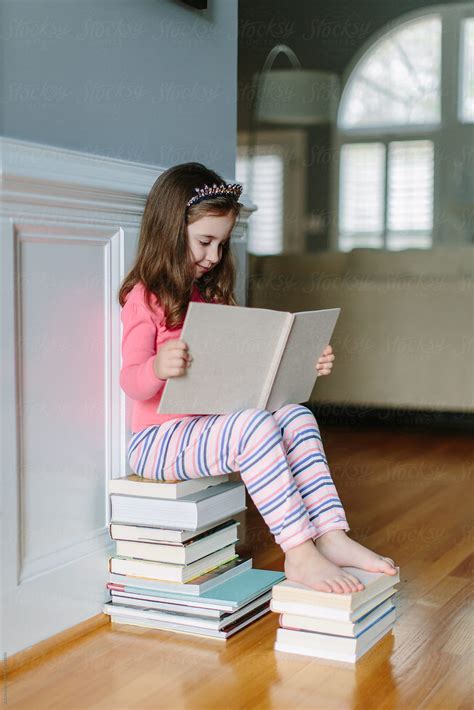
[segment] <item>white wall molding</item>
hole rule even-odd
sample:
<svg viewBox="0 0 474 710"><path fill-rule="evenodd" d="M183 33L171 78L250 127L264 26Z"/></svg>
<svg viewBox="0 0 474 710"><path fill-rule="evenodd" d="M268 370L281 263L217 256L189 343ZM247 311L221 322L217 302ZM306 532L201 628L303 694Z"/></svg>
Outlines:
<svg viewBox="0 0 474 710"><path fill-rule="evenodd" d="M0 209L5 214L21 207L22 213L60 210L66 219L71 217L71 209L75 213L73 218L83 219L83 212L87 213L89 222L91 209L95 218L107 221L119 214L121 219L136 223L141 217L147 196L153 184L165 168L151 165L96 155L4 137L0 137L3 191L3 197ZM256 208L243 192L241 201L244 205L241 218L244 223ZM234 180L224 178L227 183Z"/></svg>

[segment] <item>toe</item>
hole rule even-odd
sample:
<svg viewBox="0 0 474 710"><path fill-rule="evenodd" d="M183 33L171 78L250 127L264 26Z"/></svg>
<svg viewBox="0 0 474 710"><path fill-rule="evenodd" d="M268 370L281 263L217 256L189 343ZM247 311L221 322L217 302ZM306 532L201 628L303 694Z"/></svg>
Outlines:
<svg viewBox="0 0 474 710"><path fill-rule="evenodd" d="M344 593L344 591L341 585L336 579L329 579L331 580L327 580L328 584L330 585L333 592L340 593Z"/></svg>
<svg viewBox="0 0 474 710"><path fill-rule="evenodd" d="M319 583L318 588L319 591L330 592L332 592L333 591L331 587L327 582L323 581Z"/></svg>
<svg viewBox="0 0 474 710"><path fill-rule="evenodd" d="M341 576L336 579L338 580L336 580L341 587L343 591L343 593L351 593L352 589L350 584L341 574Z"/></svg>
<svg viewBox="0 0 474 710"><path fill-rule="evenodd" d="M392 574L396 573L396 569L393 561L389 558L385 557L381 557L380 560L380 570L387 573Z"/></svg>
<svg viewBox="0 0 474 710"><path fill-rule="evenodd" d="M345 577L351 581L354 586L354 591L359 591L363 589L364 587L363 583L353 575L346 572Z"/></svg>
<svg viewBox="0 0 474 710"><path fill-rule="evenodd" d="M349 587L350 592L354 592L358 590L356 583L351 579L346 576L343 577L343 578L346 583Z"/></svg>

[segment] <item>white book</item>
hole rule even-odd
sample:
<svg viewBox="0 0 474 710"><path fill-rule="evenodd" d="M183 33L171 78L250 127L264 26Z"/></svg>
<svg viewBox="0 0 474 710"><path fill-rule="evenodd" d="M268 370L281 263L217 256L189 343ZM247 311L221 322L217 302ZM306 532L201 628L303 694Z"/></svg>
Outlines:
<svg viewBox="0 0 474 710"><path fill-rule="evenodd" d="M278 628L274 650L340 661L355 662L384 636L392 629L395 621L395 608L387 613L370 627L363 632L359 636L354 638L307 631L300 631Z"/></svg>
<svg viewBox="0 0 474 710"><path fill-rule="evenodd" d="M188 495L203 489L228 481L229 477L227 474L216 476L209 476L193 479L178 481L165 481L150 479L135 474L131 474L126 476L110 479L108 486L109 494L116 493L115 494L149 497L153 497L167 499L180 499Z"/></svg>
<svg viewBox="0 0 474 710"><path fill-rule="evenodd" d="M396 591L393 586L383 592L371 598L366 602L361 604L354 610L337 609L315 604L306 604L297 602L281 601L272 599L271 604L271 611L282 614L286 613L313 618L353 623L366 614L379 604L395 595Z"/></svg>
<svg viewBox="0 0 474 710"><path fill-rule="evenodd" d="M160 621L149 618L145 619L128 615L117 614L115 609L110 615L112 622L129 625L164 630L193 635L225 639L231 636L265 614L269 612L269 604L265 604L234 623L228 628L219 630L187 626L173 622Z"/></svg>
<svg viewBox="0 0 474 710"><path fill-rule="evenodd" d="M188 609L184 612L171 609L165 610L148 606L138 605L118 604L115 602L108 602L104 604L103 610L105 613L118 614L140 618L179 624L186 626L197 628L214 629L219 631L266 603L267 608L271 596L271 592L267 592L243 607L232 613L226 614L219 618L207 618L202 615L195 614Z"/></svg>
<svg viewBox="0 0 474 710"><path fill-rule="evenodd" d="M109 527L110 537L115 540L128 540L142 542L152 542L174 544L178 545L194 539L208 532L227 524L231 524L240 525L238 521L231 519L222 523L212 524L193 530L188 530L165 528L153 525L151 526L132 524L125 524L110 522Z"/></svg>
<svg viewBox="0 0 474 710"><path fill-rule="evenodd" d="M349 636L356 637L363 631L388 612L396 608L391 601L385 601L373 609L355 622L330 620L291 614L287 613L280 615L280 626L283 628L289 628L295 630L315 631L321 633L326 633L343 636Z"/></svg>
<svg viewBox="0 0 474 710"><path fill-rule="evenodd" d="M162 592L198 596L252 568L252 558L248 557L244 558L238 557L204 574L190 582L169 582L161 580L118 574L111 572L109 578L108 588L123 591L129 591L141 593L151 592L158 593Z"/></svg>
<svg viewBox="0 0 474 710"><path fill-rule="evenodd" d="M237 524L231 526L227 526L203 537L180 544L167 544L152 542L140 542L121 540L116 541L116 555L130 557L146 560L178 564L189 564L218 550L230 544L238 542Z"/></svg>
<svg viewBox="0 0 474 710"><path fill-rule="evenodd" d="M128 593L111 590L111 599L114 607L119 605L130 607L130 606L143 608L147 608L164 611L175 611L176 613L189 614L196 616L202 616L206 618L220 618L225 612L210 606L198 606L187 603L178 603L170 599L164 600L158 597L154 599L142 594L135 594L132 596Z"/></svg>
<svg viewBox="0 0 474 710"><path fill-rule="evenodd" d="M209 487L178 500L168 500L164 499L112 494L110 498L112 511L111 518L115 522L149 525L156 523L163 527L192 530L227 519L246 509L245 486L242 482L228 482Z"/></svg>
<svg viewBox="0 0 474 710"><path fill-rule="evenodd" d="M364 644L360 644L357 652L346 653L335 651L312 650L299 646L297 643L287 642L283 640L278 640L280 634L280 639L283 638L280 633L288 630L280 629L277 630L277 640L274 645L274 650L289 653L308 656L325 659L350 663L354 663L380 640L392 630L394 624L391 624L381 630L376 636L367 639Z"/></svg>
<svg viewBox="0 0 474 710"><path fill-rule="evenodd" d="M109 567L111 572L138 578L142 577L154 580L185 583L205 574L218 567L238 557L235 550L235 545L228 546L190 564L186 565L174 564L124 557L114 556L109 559Z"/></svg>
<svg viewBox="0 0 474 710"><path fill-rule="evenodd" d="M181 377L169 378L165 384L157 412L166 414L193 411L203 414L229 413L238 409L258 407L273 411L288 403L301 403L309 400L317 378L315 364L330 340L341 309L335 308L293 313L267 309L194 302L190 302L188 307L180 337L188 346L193 361Z"/></svg>
<svg viewBox="0 0 474 710"><path fill-rule="evenodd" d="M391 575L381 572L373 572L350 566L342 566L343 570L355 576L365 585L363 590L350 593L335 593L315 590L304 585L286 579L273 587L273 600L281 602L296 602L310 605L323 606L329 609L339 609L348 612L354 611L377 595L391 588L400 581L399 567L396 568L396 574Z"/></svg>

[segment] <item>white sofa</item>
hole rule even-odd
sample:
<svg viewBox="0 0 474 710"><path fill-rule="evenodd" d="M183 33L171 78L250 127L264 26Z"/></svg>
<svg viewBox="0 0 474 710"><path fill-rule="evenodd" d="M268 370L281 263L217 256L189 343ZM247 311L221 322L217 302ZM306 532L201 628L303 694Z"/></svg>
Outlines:
<svg viewBox="0 0 474 710"><path fill-rule="evenodd" d="M336 358L331 376L318 377L309 402L323 404L463 412L474 412L473 305L473 279L474 245L460 245L451 247L439 246L430 250L414 249L390 251L360 247L349 252L325 252L303 255L249 256L247 306L293 311L341 307L341 312L331 342Z"/></svg>

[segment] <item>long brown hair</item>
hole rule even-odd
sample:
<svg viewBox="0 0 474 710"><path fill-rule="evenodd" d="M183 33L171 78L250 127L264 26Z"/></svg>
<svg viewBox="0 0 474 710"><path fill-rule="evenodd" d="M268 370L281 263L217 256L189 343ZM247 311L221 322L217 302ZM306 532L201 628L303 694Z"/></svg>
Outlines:
<svg viewBox="0 0 474 710"><path fill-rule="evenodd" d="M220 176L200 163L190 162L171 167L162 173L154 183L147 198L142 219L135 264L124 279L120 288L118 298L120 305L124 305L126 296L136 283L142 282L147 290L147 302L151 309L150 298L153 293L164 311L167 329L179 327L182 323L191 297L195 275L195 269L187 239L186 226L205 216L234 214L237 220L242 205L231 195L216 196L187 207L188 200L196 194L195 189L225 182ZM197 280L198 288L206 301L230 305L237 305L234 295L236 267L228 242L222 244L222 255L219 263Z"/></svg>

